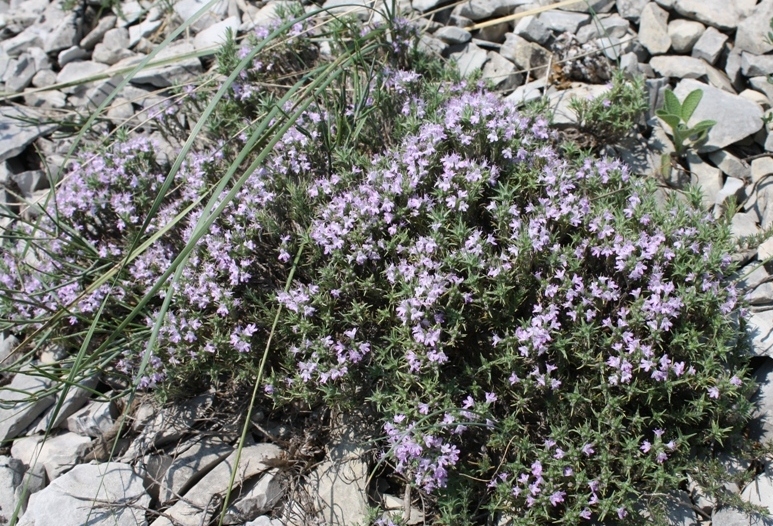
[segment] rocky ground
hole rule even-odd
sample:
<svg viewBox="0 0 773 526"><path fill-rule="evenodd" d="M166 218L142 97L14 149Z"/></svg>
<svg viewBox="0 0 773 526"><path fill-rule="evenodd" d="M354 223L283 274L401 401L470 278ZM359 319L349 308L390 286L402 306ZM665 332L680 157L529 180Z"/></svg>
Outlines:
<svg viewBox="0 0 773 526"><path fill-rule="evenodd" d="M703 89L703 99L693 118L717 120L705 143L687 157L688 170L675 170L663 183L663 192L676 192L693 182L702 186L705 206L719 212L734 201L739 206L731 225L738 240L766 232L773 224L773 134L769 133L773 95L773 45L767 37L773 12L773 0L592 0L593 18L587 4L538 0L475 0L451 5L439 0L401 0L400 7L427 30L420 45L451 59L466 76L479 70L508 98L526 102L545 96L555 110L555 125L571 130L575 119L567 101L604 93L613 66L645 78L651 108L661 107L665 89L671 86L681 100L693 89ZM51 438L39 445L57 401L51 395L0 408L0 440L16 439L0 455L0 515L7 521L19 505L22 525L143 524L196 526L209 523L221 508L236 457L235 447L240 427L239 410L223 408L221 393L210 392L175 407L156 408L149 400L135 402L130 409L132 420L119 430L116 420L122 403L92 400L87 389L72 389L61 405ZM155 45L203 6L204 1L151 2L126 1L112 11L86 2L64 11L60 0L0 0L0 74L6 94L0 107L0 195L9 205L45 197L49 182L44 170L58 171L71 142L57 134L67 119L72 123L101 103L129 68L153 50ZM371 458L344 425L321 441L310 426L305 437L258 414L238 463L237 492L231 497L224 524L357 524L370 504L401 511L412 525L425 521L420 501L392 494L387 481L369 480ZM240 35L271 23L282 0L253 3L243 0L221 1L158 57L187 56L173 63L148 68L137 74L108 108L106 127L132 123L136 131L162 140L146 117L160 108L170 86L204 75L212 54L229 29ZM773 238L761 243L740 241L737 258L745 265L740 273L752 306L750 325L759 388L757 418L749 429L753 439L773 440L773 263ZM650 110L649 119L609 152L622 157L642 176L660 177L660 158L675 148ZM695 483L674 498L672 524L729 526L761 523L733 508L716 508ZM763 467L752 484L727 486L744 500L773 509L773 467ZM50 387L41 377L19 373L1 390L0 399L10 402ZM341 0L327 0L326 6L368 17L368 11ZM727 472L738 475L755 467L726 457ZM0 357L8 359L17 341L0 337ZM18 117L39 119L40 125L24 125ZM298 483L299 462L308 476ZM54 352L39 357L44 361L57 361ZM91 508L81 504L96 497ZM352 0L366 7L370 0Z"/></svg>

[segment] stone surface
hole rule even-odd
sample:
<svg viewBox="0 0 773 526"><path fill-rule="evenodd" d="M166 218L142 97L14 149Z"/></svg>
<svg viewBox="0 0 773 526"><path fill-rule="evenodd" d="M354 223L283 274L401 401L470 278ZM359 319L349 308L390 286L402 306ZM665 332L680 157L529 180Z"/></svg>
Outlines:
<svg viewBox="0 0 773 526"><path fill-rule="evenodd" d="M773 468L768 464L763 472L757 475L756 479L745 488L741 494L741 498L749 503L767 508L769 512L773 512ZM773 524L773 520L771 520L768 525ZM765 436L771 438L770 433Z"/></svg>
<svg viewBox="0 0 773 526"><path fill-rule="evenodd" d="M616 6L618 13L623 17L634 22L638 22L642 11L649 1L650 0L616 0Z"/></svg>
<svg viewBox="0 0 773 526"><path fill-rule="evenodd" d="M734 155L724 150L718 150L709 154L709 159L728 176L743 180L751 180L751 169L749 165Z"/></svg>
<svg viewBox="0 0 773 526"><path fill-rule="evenodd" d="M129 27L129 47L134 47L144 38L150 36L157 31L162 24L162 20L158 20L154 21L145 21L139 24L135 25Z"/></svg>
<svg viewBox="0 0 773 526"><path fill-rule="evenodd" d="M227 35L229 31L235 38L240 22L238 17L234 16L228 18L209 27L197 34L193 41L193 45L196 50L201 50L211 48L215 48L226 42Z"/></svg>
<svg viewBox="0 0 773 526"><path fill-rule="evenodd" d="M207 515L212 516L214 509L205 514L199 510L208 509L208 504L217 496L222 496L227 489L235 463L237 452L235 451L202 478L197 484L186 493L184 501L179 501L166 511L166 515L174 519L174 523L166 517L160 517L153 522L151 526L199 526L207 523ZM270 468L264 462L280 457L281 451L277 446L270 444L254 444L243 448L237 470L236 481L241 483L261 473L267 472Z"/></svg>
<svg viewBox="0 0 773 526"><path fill-rule="evenodd" d="M257 516L271 511L284 494L282 478L281 473L277 470L271 470L258 478L256 481L241 489L240 494L226 512L223 523L227 525L242 524L246 521Z"/></svg>
<svg viewBox="0 0 773 526"><path fill-rule="evenodd" d="M66 14L56 10L63 15L58 24L53 30L47 33L43 43L43 48L46 53L57 52L75 45L80 41L80 20L76 13L72 12Z"/></svg>
<svg viewBox="0 0 773 526"><path fill-rule="evenodd" d="M639 33L639 40L644 47L653 55L658 55L666 53L672 45L670 34L670 26L668 23L668 12L663 9L652 1L643 8L641 15Z"/></svg>
<svg viewBox="0 0 773 526"><path fill-rule="evenodd" d="M90 56L88 51L76 46L71 47L61 51L58 55L58 60L59 65L63 67L69 63L76 61L80 61L87 60Z"/></svg>
<svg viewBox="0 0 773 526"><path fill-rule="evenodd" d="M667 77L681 79L696 79L706 75L706 65L702 60L689 57L662 55L654 57L650 60L650 64L654 71L663 77Z"/></svg>
<svg viewBox="0 0 773 526"><path fill-rule="evenodd" d="M741 22L735 35L735 48L739 51L745 51L760 55L773 51L773 46L767 40L767 35L770 30L770 21L773 16L773 0L762 0L756 7L750 15Z"/></svg>
<svg viewBox="0 0 773 526"><path fill-rule="evenodd" d="M88 61L76 61L67 63L57 75L57 84L76 82L82 81L88 78L92 77L101 73L108 69L107 65L96 62Z"/></svg>
<svg viewBox="0 0 773 526"><path fill-rule="evenodd" d="M711 209L717 201L717 195L722 190L723 184L723 177L720 169L712 166L693 152L688 152L686 156L692 179L691 183L700 187L702 192L702 203L705 209Z"/></svg>
<svg viewBox="0 0 773 526"><path fill-rule="evenodd" d="M674 10L686 18L699 21L707 25L713 26L723 30L731 30L736 28L740 21L740 16L734 5L724 0L674 0Z"/></svg>
<svg viewBox="0 0 773 526"><path fill-rule="evenodd" d="M709 64L715 64L726 44L728 37L713 27L710 27L703 33L692 48L692 57L703 59Z"/></svg>
<svg viewBox="0 0 773 526"><path fill-rule="evenodd" d="M547 28L560 33L568 32L573 34L577 32L579 28L590 22L590 16L582 13L572 13L555 10L539 13L539 20Z"/></svg>
<svg viewBox="0 0 773 526"><path fill-rule="evenodd" d="M718 123L709 131L707 140L698 150L702 152L708 152L723 148L752 135L762 128L762 110L754 103L721 90L690 79L685 79L678 84L674 91L678 98L682 100L691 92L696 89L700 89L704 92L702 99L689 123L696 123L705 119L714 120Z"/></svg>
<svg viewBox="0 0 773 526"><path fill-rule="evenodd" d="M17 526L131 526L146 525L143 508L149 506L150 498L145 491L141 477L134 472L131 466L110 461L109 463L80 465L51 483L48 487L30 496L27 510ZM100 500L103 505L93 507L83 503Z"/></svg>
<svg viewBox="0 0 773 526"><path fill-rule="evenodd" d="M107 32L115 26L117 19L114 15L107 15L100 19L96 26L80 41L79 46L85 50L91 50L99 43Z"/></svg>
<svg viewBox="0 0 773 526"><path fill-rule="evenodd" d="M608 87L601 85L583 85L579 84L569 89L549 94L549 101L550 107L553 111L553 118L552 123L556 126L560 127L576 123L577 117L575 113L570 107L570 102L575 98L583 99L588 98L595 98L608 91Z"/></svg>
<svg viewBox="0 0 773 526"><path fill-rule="evenodd" d="M493 83L496 88L506 91L510 91L523 82L523 76L516 72L517 68L514 64L497 53L493 51L489 51L487 55L488 59L483 68L482 73L482 78L489 80Z"/></svg>
<svg viewBox="0 0 773 526"><path fill-rule="evenodd" d="M114 423L114 418L117 416L113 402L107 401L103 402L97 401L92 401L85 407L71 415L66 420L66 426L68 430L83 436L93 437L95 438L103 435L111 429Z"/></svg>
<svg viewBox="0 0 773 526"><path fill-rule="evenodd" d="M463 77L467 77L481 70L488 59L487 52L473 43L469 43L463 52L455 53L450 56L456 62L458 70Z"/></svg>
<svg viewBox="0 0 773 526"><path fill-rule="evenodd" d="M773 351L773 311L762 311L758 312L752 312L748 320L748 328L747 333L751 337L752 351L752 356L773 356L772 349Z"/></svg>
<svg viewBox="0 0 773 526"><path fill-rule="evenodd" d="M16 93L23 91L31 82L37 71L33 58L27 53L22 53L17 60L13 61L12 66L8 68L3 78L7 90Z"/></svg>
<svg viewBox="0 0 773 526"><path fill-rule="evenodd" d="M209 2L206 0L180 0L174 4L173 9L175 13L179 18L183 22L191 21L190 27L197 32L205 29L221 21L226 16L228 7L227 1L223 0L206 10L194 21L193 19L198 11L205 7Z"/></svg>
<svg viewBox="0 0 773 526"><path fill-rule="evenodd" d="M16 437L44 411L54 402L54 397L50 395L34 399L30 396L46 390L51 387L51 381L45 378L21 372L15 375L9 386L0 390L0 399L3 403L0 407L0 442Z"/></svg>
<svg viewBox="0 0 773 526"><path fill-rule="evenodd" d="M35 430L37 432L45 432L48 427L54 429L60 427L72 415L87 403L91 396L91 392L96 386L99 379L95 376L79 380L78 385L70 386L66 395L60 406L56 416L53 414L56 407L56 403L51 407L43 417ZM57 403L61 395L61 393L57 395ZM45 174L43 174L42 180L46 181ZM38 188L29 190L30 194Z"/></svg>
<svg viewBox="0 0 773 526"><path fill-rule="evenodd" d="M748 77L753 77L767 75L773 73L773 56L766 55L764 56L759 56L744 52L742 53L741 62L742 73Z"/></svg>
<svg viewBox="0 0 773 526"><path fill-rule="evenodd" d="M159 88L170 87L174 81L184 83L193 80L199 76L202 71L200 58L187 56L192 54L196 51L191 43L183 41L171 45L158 53L155 60L159 61L176 57L183 57L170 64L143 69L136 74L130 81L135 84L148 84Z"/></svg>
<svg viewBox="0 0 773 526"><path fill-rule="evenodd" d="M24 467L22 462L16 459L6 456L0 456L0 521L4 524L9 524L18 500L15 495L15 490L22 482L24 474Z"/></svg>
<svg viewBox="0 0 773 526"><path fill-rule="evenodd" d="M83 457L91 442L90 438L67 432L61 435L49 437L44 441L42 436L34 436L15 441L11 451L13 456L28 466L39 464L43 465L49 480L54 480L74 467Z"/></svg>
<svg viewBox="0 0 773 526"><path fill-rule="evenodd" d="M751 179L752 183L757 183L767 176L773 174L773 158L767 157L761 157L752 161L750 171Z"/></svg>
<svg viewBox="0 0 773 526"><path fill-rule="evenodd" d="M530 71L530 78L535 79L542 79L545 75L547 65L550 59L550 52L537 44L529 42L519 36L509 33L501 47L499 53L505 58L511 61L521 70Z"/></svg>
<svg viewBox="0 0 773 526"><path fill-rule="evenodd" d="M539 79L517 87L511 94L506 97L506 100L514 102L518 104L526 103L537 99L542 96L542 91L545 87L545 83L544 79Z"/></svg>
<svg viewBox="0 0 773 526"><path fill-rule="evenodd" d="M185 494L196 482L230 454L235 447L218 437L203 437L183 444L174 451L169 465L160 478L159 501L163 503L170 501L177 495Z"/></svg>
<svg viewBox="0 0 773 526"><path fill-rule="evenodd" d="M705 32L707 28L702 24L696 21L681 19L676 19L668 23L668 35L670 38L673 51L678 54L687 54L691 52L694 46Z"/></svg>
<svg viewBox="0 0 773 526"><path fill-rule="evenodd" d="M591 10L597 14L609 12L615 5L615 0L588 0L572 4L563 6L562 10L566 11L587 13L591 11Z"/></svg>
<svg viewBox="0 0 773 526"><path fill-rule="evenodd" d="M444 26L437 30L432 36L448 44L463 44L469 42L471 38L471 34L466 30L462 28L453 26Z"/></svg>
<svg viewBox="0 0 773 526"><path fill-rule="evenodd" d="M730 227L733 239L738 239L759 234L760 230L757 223L757 219L755 213L736 213L732 218ZM769 345L773 345L773 334L771 334ZM773 320L771 320L771 330L773 330Z"/></svg>
<svg viewBox="0 0 773 526"><path fill-rule="evenodd" d="M606 37L624 38L630 29L630 23L621 17L616 15L610 15L610 16L598 19L589 24L582 27L577 33L576 37L578 42L584 44L595 38Z"/></svg>
<svg viewBox="0 0 773 526"><path fill-rule="evenodd" d="M538 17L534 16L526 16L517 21L513 33L527 40L538 44L543 45L551 38L552 34L549 28L548 28L542 23Z"/></svg>
<svg viewBox="0 0 773 526"><path fill-rule="evenodd" d="M748 298L750 305L764 305L773 303L773 283L764 283L755 288L750 294Z"/></svg>

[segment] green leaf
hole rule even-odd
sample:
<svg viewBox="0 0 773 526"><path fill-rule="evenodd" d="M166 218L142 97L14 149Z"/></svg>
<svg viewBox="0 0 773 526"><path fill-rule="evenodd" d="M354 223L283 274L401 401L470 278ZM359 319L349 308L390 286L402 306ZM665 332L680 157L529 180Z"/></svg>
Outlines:
<svg viewBox="0 0 773 526"><path fill-rule="evenodd" d="M681 115L681 105L678 99L672 90L668 89L665 91L664 108L669 114L677 115Z"/></svg>
<svg viewBox="0 0 773 526"><path fill-rule="evenodd" d="M703 95L703 90L697 89L688 94L683 103L681 109L681 116L686 124L692 116L694 112L701 100Z"/></svg>
<svg viewBox="0 0 773 526"><path fill-rule="evenodd" d="M661 165L660 169L662 177L666 180L670 180L671 170L672 170L671 155L667 153L661 156Z"/></svg>
<svg viewBox="0 0 773 526"><path fill-rule="evenodd" d="M680 117L676 115L668 113L663 112L660 110L656 111L656 115L669 125L672 129L676 129L680 122Z"/></svg>
<svg viewBox="0 0 773 526"><path fill-rule="evenodd" d="M709 120L705 120L698 123L687 131L687 136L692 136L696 134L708 132L716 123L716 121Z"/></svg>

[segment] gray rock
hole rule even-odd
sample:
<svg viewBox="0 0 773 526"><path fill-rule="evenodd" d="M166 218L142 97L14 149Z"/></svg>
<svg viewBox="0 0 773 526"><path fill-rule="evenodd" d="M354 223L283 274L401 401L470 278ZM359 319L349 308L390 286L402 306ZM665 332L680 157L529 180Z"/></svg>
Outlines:
<svg viewBox="0 0 773 526"><path fill-rule="evenodd" d="M766 269L765 265L755 262L747 265L737 272L738 286L745 293L755 288L770 279L771 275Z"/></svg>
<svg viewBox="0 0 773 526"><path fill-rule="evenodd" d="M183 403L161 409L146 423L139 436L134 440L122 459L129 460L144 455L152 448L157 448L177 440L187 433L197 418L201 418L204 412L211 406L212 400L211 395L201 395Z"/></svg>
<svg viewBox="0 0 773 526"><path fill-rule="evenodd" d="M692 184L700 187L702 192L702 204L705 209L712 209L717 202L717 194L723 189L723 178L721 170L712 166L708 163L702 160L698 155L693 152L688 152L686 156L689 167L692 174Z"/></svg>
<svg viewBox="0 0 773 526"><path fill-rule="evenodd" d="M15 488L14 493L15 504L20 506L20 510L19 517L26 511L29 498L31 495L45 488L48 482L45 468L41 463L28 469L22 478L21 483ZM23 465L20 461L16 461L21 465L23 470Z"/></svg>
<svg viewBox="0 0 773 526"><path fill-rule="evenodd" d="M488 59L487 52L473 43L468 43L464 51L452 54L451 58L456 62L458 70L463 77L468 77L474 73L481 70Z"/></svg>
<svg viewBox="0 0 773 526"><path fill-rule="evenodd" d="M578 83L575 87L553 93L548 98L553 114L552 124L558 127L563 127L577 123L577 116L570 106L571 101L576 98L581 99L586 99L599 97L608 91L608 87L601 85L584 85Z"/></svg>
<svg viewBox="0 0 773 526"><path fill-rule="evenodd" d="M773 73L773 56L766 55L760 56L751 54L744 52L742 55L742 71L745 76L752 77L767 75Z"/></svg>
<svg viewBox="0 0 773 526"><path fill-rule="evenodd" d="M668 12L661 8L653 2L649 2L644 8L641 13L639 33L639 40L644 47L653 55L658 55L666 53L672 45L670 34L671 27L668 23Z"/></svg>
<svg viewBox="0 0 773 526"><path fill-rule="evenodd" d="M687 18L699 21L707 25L713 26L722 30L732 30L736 28L740 21L740 16L734 5L723 0L674 0L674 8L678 13Z"/></svg>
<svg viewBox="0 0 773 526"><path fill-rule="evenodd" d="M769 238L761 244L759 245L757 253L757 260L762 261L773 260L773 238Z"/></svg>
<svg viewBox="0 0 773 526"><path fill-rule="evenodd" d="M134 53L129 50L129 30L123 27L119 27L108 30L104 37L103 42L96 45L92 54L92 59L96 62L112 65L126 58L134 56Z"/></svg>
<svg viewBox="0 0 773 526"><path fill-rule="evenodd" d="M30 26L14 37L4 41L0 45L0 49L4 50L8 56L15 57L32 47L42 47L46 34L46 30L36 26Z"/></svg>
<svg viewBox="0 0 773 526"><path fill-rule="evenodd" d="M766 176L773 174L773 160L769 157L762 157L752 160L750 171L752 184L755 184L761 181Z"/></svg>
<svg viewBox="0 0 773 526"><path fill-rule="evenodd" d="M753 77L748 79L749 85L754 89L765 94L769 100L773 100L771 97L773 97L773 84L768 83L767 77Z"/></svg>
<svg viewBox="0 0 773 526"><path fill-rule="evenodd" d="M326 0L322 7L329 9L330 14L351 16L355 16L364 22L368 19L370 11L369 8L374 5L371 0Z"/></svg>
<svg viewBox="0 0 773 526"><path fill-rule="evenodd" d="M659 56L653 57L650 61L650 65L656 73L664 77L684 79L694 79L702 77L706 75L706 64L702 60L689 57L672 55L670 56Z"/></svg>
<svg viewBox="0 0 773 526"><path fill-rule="evenodd" d="M240 24L239 18L234 16L212 25L199 33L194 39L193 45L196 50L201 50L220 46L226 42L226 37L229 30L235 39L236 33Z"/></svg>
<svg viewBox="0 0 773 526"><path fill-rule="evenodd" d="M186 442L175 449L172 459L160 478L160 485L158 493L159 502L166 503L174 499L176 495L184 495L202 477L234 451L234 447L219 437L202 437Z"/></svg>
<svg viewBox="0 0 773 526"><path fill-rule="evenodd" d="M172 518L175 522L170 521L168 517L160 517L153 522L151 526L199 526L207 523L207 519L212 516L215 510L208 506L213 498L222 497L228 488L232 470L236 461L237 452L235 451L203 477L198 483L185 494L185 501L179 501L166 511L166 515ZM270 468L265 462L278 458L281 454L281 450L273 444L257 444L244 447L241 453L235 479L240 484ZM200 511L209 509L208 513Z"/></svg>
<svg viewBox="0 0 773 526"><path fill-rule="evenodd" d="M724 507L720 509L714 509L711 515L711 524L726 526L750 526L751 522L750 516L738 509L729 507ZM754 522L754 526L764 526L760 523Z"/></svg>
<svg viewBox="0 0 773 526"><path fill-rule="evenodd" d="M35 70L39 71L47 69L51 69L52 65L50 60L48 56L44 50L38 47L33 47L27 50L27 52L32 58L35 66Z"/></svg>
<svg viewBox="0 0 773 526"><path fill-rule="evenodd" d="M16 360L10 358L19 345L19 341L16 337L11 335L3 337L1 332L0 335L0 363L7 365L13 364ZM3 163L0 167L4 167L6 163ZM16 353L17 358L20 353Z"/></svg>
<svg viewBox="0 0 773 526"><path fill-rule="evenodd" d="M153 34L162 24L162 20L148 21L147 20L129 27L129 48L136 46L140 41L140 40Z"/></svg>
<svg viewBox="0 0 773 526"><path fill-rule="evenodd" d="M272 519L267 516L258 517L252 521L245 523L244 526L287 526L285 523L278 519Z"/></svg>
<svg viewBox="0 0 773 526"><path fill-rule="evenodd" d="M678 84L674 91L678 98L682 100L691 92L696 89L702 89L703 97L690 122L695 123L705 119L715 120L717 124L709 131L707 141L699 147L699 151L708 152L720 149L752 135L762 128L762 110L754 103L716 88L704 84L694 80L684 79Z"/></svg>
<svg viewBox="0 0 773 526"><path fill-rule="evenodd" d="M487 53L488 59L483 68L482 74L482 78L491 81L497 90L510 91L523 82L523 76L517 72L517 69L514 64L497 53L493 51Z"/></svg>
<svg viewBox="0 0 773 526"><path fill-rule="evenodd" d="M649 0L616 0L616 5L618 13L623 17L636 23L638 23L642 10Z"/></svg>
<svg viewBox="0 0 773 526"><path fill-rule="evenodd" d="M432 55L442 56L448 47L448 45L442 41L426 34L421 34L416 48L425 53Z"/></svg>
<svg viewBox="0 0 773 526"><path fill-rule="evenodd" d="M542 91L545 86L545 82L544 78L542 78L517 87L512 94L508 95L505 100L516 103L518 105L538 99L542 96Z"/></svg>
<svg viewBox="0 0 773 526"><path fill-rule="evenodd" d="M757 219L755 214L751 212L744 213L736 213L732 218L730 227L732 238L735 240L759 234L760 230L757 223ZM765 345L773 346L773 334L771 334L769 342ZM773 319L771 319L771 325L770 330L773 331Z"/></svg>
<svg viewBox="0 0 773 526"><path fill-rule="evenodd" d="M722 212L726 209L726 205L728 201L739 202L743 200L744 195L745 183L742 179L738 179L734 177L727 177L722 188L716 195L716 200L715 217L720 217Z"/></svg>
<svg viewBox="0 0 773 526"><path fill-rule="evenodd" d="M764 110L768 110L771 106L771 102L766 95L758 91L750 89L747 89L738 94L739 96L756 103ZM757 133L762 133L767 137L767 129L764 129Z"/></svg>
<svg viewBox="0 0 773 526"><path fill-rule="evenodd" d="M110 401L92 401L87 406L76 412L67 418L66 422L68 430L83 436L93 437L95 438L103 435L109 431L114 425L114 418L117 416L114 404Z"/></svg>
<svg viewBox="0 0 773 526"><path fill-rule="evenodd" d="M591 11L591 10L597 14L602 13L607 13L615 6L615 0L587 0L589 1L580 2L573 4L563 6L561 9L565 11L587 13Z"/></svg>
<svg viewBox="0 0 773 526"><path fill-rule="evenodd" d="M752 312L748 320L747 333L751 338L752 356L771 356L773 347L773 311L767 310L768 311ZM757 423L749 428L754 430L755 436L769 436L772 429L773 423L770 419L773 413L766 413L760 412L755 419ZM763 371L758 378L772 385L765 384L765 389L773 390L773 376L768 374L769 368ZM765 393L765 400L768 401L768 395ZM762 392L762 385L759 392Z"/></svg>
<svg viewBox="0 0 773 526"><path fill-rule="evenodd" d="M57 76L57 84L80 82L97 75L108 69L107 65L96 62L88 61L74 61L66 64L62 69ZM67 92L67 88L63 91Z"/></svg>
<svg viewBox="0 0 773 526"><path fill-rule="evenodd" d="M224 517L223 524L229 525L242 524L247 520L271 511L284 494L282 476L278 470L271 470L256 480L240 490L241 495L229 507Z"/></svg>
<svg viewBox="0 0 773 526"><path fill-rule="evenodd" d="M111 120L116 126L120 126L126 124L126 122L134 116L134 110L130 101L121 97L116 97L111 104L106 114L107 118Z"/></svg>
<svg viewBox="0 0 773 526"><path fill-rule="evenodd" d="M80 18L74 13L61 13L63 17L57 26L51 32L47 34L42 47L46 53L57 52L75 45L80 41Z"/></svg>
<svg viewBox="0 0 773 526"><path fill-rule="evenodd" d="M505 41L502 45L499 52L502 56L512 62L521 70L530 72L529 77L539 79L545 76L546 68L551 56L550 52L537 44L529 42L519 36L512 34L508 34Z"/></svg>
<svg viewBox="0 0 773 526"><path fill-rule="evenodd" d="M709 159L729 177L740 179L741 181L751 180L751 169L749 165L729 152L722 150L718 150L709 154Z"/></svg>
<svg viewBox="0 0 773 526"><path fill-rule="evenodd" d="M317 500L317 508L321 509L326 524L354 525L363 522L368 513L368 499L366 483L368 476L368 464L364 461L365 451L361 447L353 443L343 442L332 447L329 452L329 459L317 466L307 479L306 487Z"/></svg>
<svg viewBox="0 0 773 526"><path fill-rule="evenodd" d="M24 467L22 462L7 456L0 456L0 523L9 524L17 503L17 499L15 493L16 488L22 483L24 472Z"/></svg>
<svg viewBox="0 0 773 526"><path fill-rule="evenodd" d="M145 9L138 1L132 0L121 2L120 9L117 10L118 17L117 24L121 27L127 27L140 19L145 12Z"/></svg>
<svg viewBox="0 0 773 526"><path fill-rule="evenodd" d="M39 464L44 466L48 479L53 481L79 463L85 454L91 442L90 438L68 432L61 435L49 437L44 441L42 436L34 436L16 441L12 448L12 455L28 466Z"/></svg>
<svg viewBox="0 0 773 526"><path fill-rule="evenodd" d="M394 520L398 517L394 516L398 514L403 518L405 507L404 499L393 495L383 494L381 500L381 507L386 512L383 517L387 520ZM425 524L423 511L420 509L415 507L411 507L410 519L404 523L410 526L421 524Z"/></svg>
<svg viewBox="0 0 773 526"><path fill-rule="evenodd" d="M773 469L769 464L763 473L760 473L755 480L746 487L741 494L742 499L752 504L768 508L769 512L773 512ZM766 440L771 438L770 433L766 433ZM773 524L773 522L768 522L768 524Z"/></svg>
<svg viewBox="0 0 773 526"><path fill-rule="evenodd" d="M520 19L517 23L513 31L513 33L529 41L543 45L551 38L552 34L550 30L535 16L527 16Z"/></svg>
<svg viewBox="0 0 773 526"><path fill-rule="evenodd" d="M114 15L107 15L100 19L96 26L80 41L79 46L85 50L90 50L94 48L96 44L101 42L106 33L115 26L117 19Z"/></svg>
<svg viewBox="0 0 773 526"><path fill-rule="evenodd" d="M98 378L94 376L81 380L78 384L69 388L66 396L63 401L55 418L54 413L55 406L50 409L43 417L35 430L37 432L45 432L49 425L52 430L63 425L69 417L75 413L85 405L90 399L92 390L97 386ZM43 172L42 180L48 186L47 178ZM61 391L57 396L57 402L61 395ZM32 188L29 193L37 189Z"/></svg>
<svg viewBox="0 0 773 526"><path fill-rule="evenodd" d="M455 14L462 16L474 21L478 21L490 18L497 14L510 14L506 11L511 11L514 6L519 4L519 2L508 2L500 0L472 0L461 4L454 10ZM416 2L414 2L414 7L416 6Z"/></svg>
<svg viewBox="0 0 773 526"><path fill-rule="evenodd" d="M205 12L198 19L191 23L190 27L196 31L201 31L223 20L227 14L228 1L222 0ZM204 7L208 2L205 0L180 0L174 4L174 11L180 19L184 22L192 19L198 11Z"/></svg>
<svg viewBox="0 0 773 526"><path fill-rule="evenodd" d="M18 93L24 90L31 83L32 79L37 71L33 59L27 52L19 56L17 60L12 61L12 66L8 68L3 78L7 91Z"/></svg>
<svg viewBox="0 0 773 526"><path fill-rule="evenodd" d="M677 19L672 21L668 25L668 32L674 52L678 54L687 54L691 52L694 46L701 36L706 30L705 26L699 22L682 19Z"/></svg>
<svg viewBox="0 0 773 526"><path fill-rule="evenodd" d="M713 65L717 60L720 54L724 48L727 41L728 37L711 26L700 37L692 48L692 56L696 58L700 58Z"/></svg>
<svg viewBox="0 0 773 526"><path fill-rule="evenodd" d="M172 86L174 82L185 83L195 79L202 73L201 60L195 56L194 57L180 58L171 64L144 69L136 74L130 81L135 84L149 84L161 88ZM156 61L191 55L196 51L191 43L182 41L169 46L157 54Z"/></svg>
<svg viewBox="0 0 773 526"><path fill-rule="evenodd" d="M576 37L579 43L584 44L595 38L606 37L624 38L630 29L630 22L617 15L611 15L604 18L599 18L592 23L584 26L578 31Z"/></svg>
<svg viewBox="0 0 773 526"><path fill-rule="evenodd" d="M764 305L773 303L773 283L768 282L760 285L751 292L748 299L751 305Z"/></svg>
<svg viewBox="0 0 773 526"><path fill-rule="evenodd" d="M454 45L455 44L464 44L470 41L472 35L467 31L459 27L451 26L443 26L434 33L433 37L438 39L446 43Z"/></svg>
<svg viewBox="0 0 773 526"><path fill-rule="evenodd" d="M762 0L756 7L750 15L740 22L735 37L734 45L736 50L749 52L760 55L773 51L773 46L767 40L767 35L770 30L769 22L773 16L773 0Z"/></svg>
<svg viewBox="0 0 773 526"><path fill-rule="evenodd" d="M69 63L76 61L86 60L91 54L85 50L81 48L76 46L71 47L61 51L58 55L58 62L61 67L63 67Z"/></svg>
<svg viewBox="0 0 773 526"><path fill-rule="evenodd" d="M32 495L29 500L28 509L19 522L19 526L82 526L86 524L90 526L129 526L146 525L144 508L150 506L150 498L145 491L142 478L134 472L131 466L119 463L111 462L102 464L89 464L77 466L69 472L55 480L46 488ZM83 505L94 501L99 500L102 506Z"/></svg>
<svg viewBox="0 0 773 526"><path fill-rule="evenodd" d="M242 21L243 23L239 30L243 32L249 31L257 27L269 27L280 19L279 14L280 8L292 6L292 2L280 0L272 0L253 14L248 13L244 13ZM436 0L426 0L431 2Z"/></svg>
<svg viewBox="0 0 773 526"><path fill-rule="evenodd" d="M506 23L502 23L486 26L478 31L476 40L482 40L501 44L510 30L509 24L505 22Z"/></svg>
<svg viewBox="0 0 773 526"><path fill-rule="evenodd" d="M574 34L583 26L590 22L590 15L581 13L574 13L552 10L539 14L539 21L548 29L561 33L567 32Z"/></svg>
<svg viewBox="0 0 773 526"><path fill-rule="evenodd" d="M726 74L714 67L704 62L706 71L706 78L708 79L709 85L731 94L735 96L736 92L733 85L726 75Z"/></svg>
<svg viewBox="0 0 773 526"><path fill-rule="evenodd" d="M53 396L42 396L36 399L30 398L50 388L51 382L46 378L31 375L20 372L15 375L10 385L6 388L0 389L0 399L3 403L0 409L0 442L16 437L44 411L55 401ZM4 141L0 141L1 145L5 146Z"/></svg>

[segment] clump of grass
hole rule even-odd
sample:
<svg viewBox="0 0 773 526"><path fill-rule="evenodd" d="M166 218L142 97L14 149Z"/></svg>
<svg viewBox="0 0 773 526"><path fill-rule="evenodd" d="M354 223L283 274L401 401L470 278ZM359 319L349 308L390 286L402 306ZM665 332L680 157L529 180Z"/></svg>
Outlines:
<svg viewBox="0 0 773 526"><path fill-rule="evenodd" d="M506 511L521 525L600 520L640 521L636 506L680 484L697 451L711 452L739 432L748 417L750 383L731 314L740 308L731 277L729 229L700 210L700 195L658 208L651 182L633 179L621 163L561 148L542 114L523 114L479 86L463 82L410 47L410 26L397 20L365 29L348 19L318 30L303 17L225 46L217 59L225 79L212 93L180 87L181 103L158 114L157 126L185 143L172 166L161 164L151 143L126 138L80 157L36 221L16 217L0 267L0 319L34 345L56 342L78 352L72 363L123 378L129 386L172 394L228 379L255 381L262 401L281 408L327 404L342 410L365 407L382 428L382 473L425 494L440 524L473 524L485 514ZM612 86L624 93L623 107L588 101L582 121L600 133L615 134L637 117L635 85ZM320 56L314 41L330 39L331 56ZM193 119L169 118L179 111Z"/></svg>

